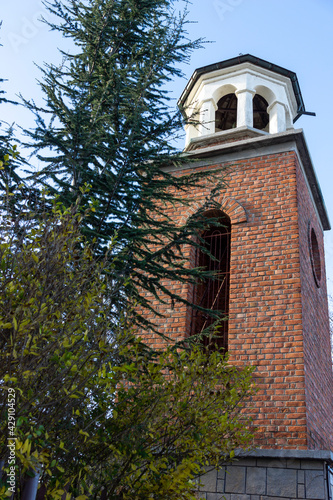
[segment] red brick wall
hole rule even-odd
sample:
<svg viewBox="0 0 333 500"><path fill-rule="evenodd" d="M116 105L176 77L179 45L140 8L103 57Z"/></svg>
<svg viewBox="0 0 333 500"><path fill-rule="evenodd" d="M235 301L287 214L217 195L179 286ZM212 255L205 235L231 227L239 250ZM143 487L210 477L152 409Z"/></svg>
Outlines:
<svg viewBox="0 0 333 500"><path fill-rule="evenodd" d="M306 447L305 404L301 309L296 184L296 170L293 152L250 159L238 167L238 175L228 187L233 190L233 196L244 205L249 216L248 223L232 227L230 311L229 343L231 358L240 363L250 363L256 365L259 390L253 412L258 430L255 444L264 447Z"/></svg>
<svg viewBox="0 0 333 500"><path fill-rule="evenodd" d="M305 179L300 167L297 170L297 192L299 211L300 256L301 270L302 311L303 323L304 349L308 441L309 448L318 449L333 449L333 377L331 359L327 297L324 254L323 232L309 194ZM319 246L321 265L321 279L318 287L313 274L310 256L309 241L309 226L315 230Z"/></svg>
<svg viewBox="0 0 333 500"><path fill-rule="evenodd" d="M303 223L307 219L311 204L306 197L306 191L296 188L300 175L295 152L289 152L236 161L230 167L228 175L228 185L220 198L233 198L244 207L248 221L232 224L231 247L231 273L229 327L229 350L231 362L239 365L252 364L257 367L256 375L259 391L247 410L252 413L257 430L255 446L271 448L303 448L324 446L328 431L323 422L323 416L328 407L326 403L319 405L321 410L313 410L316 395L324 398L323 392L316 392L316 384L320 382L320 376L312 377L313 372L320 371L318 366L323 360L326 339L322 345L318 361L313 361L311 354L313 329L321 331L321 337L329 337L323 325L327 319L327 310L324 305L324 288L313 293L321 296L311 312L304 300L316 300L309 296L302 300L301 291L306 290L309 272L304 255L305 249ZM155 303L166 317L155 320L163 332L176 340L184 338L190 329L189 321L191 316L186 306L172 306ZM203 204L212 187L208 180L204 189L191 190L186 197L193 199L194 211ZM176 207L174 211L174 218L180 221L188 216L192 210ZM191 290L185 286L174 283L165 283L187 297L191 296ZM155 347L162 347L163 343L156 334L149 338ZM313 435L322 436L322 441L317 437L308 439L307 423L311 427ZM325 371L323 378L327 376L328 364L326 358ZM320 318L316 324L319 301ZM306 407L306 395L309 399L310 409ZM303 324L306 339L303 344ZM304 365L308 372L305 380Z"/></svg>

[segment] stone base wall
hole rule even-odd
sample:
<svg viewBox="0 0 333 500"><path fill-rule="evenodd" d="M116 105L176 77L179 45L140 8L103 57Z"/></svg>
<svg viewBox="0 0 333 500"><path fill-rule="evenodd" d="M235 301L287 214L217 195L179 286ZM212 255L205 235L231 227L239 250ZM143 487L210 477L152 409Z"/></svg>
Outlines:
<svg viewBox="0 0 333 500"><path fill-rule="evenodd" d="M328 470L328 466L333 461L333 454L325 451L283 450L261 450L252 454L252 456L241 457L231 465L227 465L218 470L212 470L200 478L202 484L198 498L202 500L330 500L329 484L332 479Z"/></svg>

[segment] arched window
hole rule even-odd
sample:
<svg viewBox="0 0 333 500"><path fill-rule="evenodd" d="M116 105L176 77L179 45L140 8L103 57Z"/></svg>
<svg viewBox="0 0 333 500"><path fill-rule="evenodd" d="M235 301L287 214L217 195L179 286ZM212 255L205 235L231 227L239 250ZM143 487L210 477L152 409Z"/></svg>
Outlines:
<svg viewBox="0 0 333 500"><path fill-rule="evenodd" d="M197 284L194 290L194 303L203 308L217 312L222 317L214 334L214 338L204 337L203 343L219 349L228 350L228 326L229 300L230 272L230 248L231 226L229 217L221 212L221 216L219 222L224 226L219 226L209 227L203 234L204 246L209 253L199 250L197 252L196 261L196 265L204 268L215 273L215 277L209 278ZM217 320L206 313L193 309L192 320L192 334L199 334L211 326Z"/></svg>
<svg viewBox="0 0 333 500"><path fill-rule="evenodd" d="M215 116L216 126L216 131L228 130L237 127L237 97L233 92L224 96L218 101L217 105L218 109L217 108Z"/></svg>
<svg viewBox="0 0 333 500"><path fill-rule="evenodd" d="M256 94L253 99L253 127L260 130L268 131L269 125L269 115L267 112L268 103L260 94Z"/></svg>

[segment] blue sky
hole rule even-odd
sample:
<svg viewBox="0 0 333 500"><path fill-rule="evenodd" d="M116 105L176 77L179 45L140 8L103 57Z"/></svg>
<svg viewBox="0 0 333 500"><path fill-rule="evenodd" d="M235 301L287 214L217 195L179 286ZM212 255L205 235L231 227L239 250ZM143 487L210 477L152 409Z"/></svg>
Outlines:
<svg viewBox="0 0 333 500"><path fill-rule="evenodd" d="M297 121L296 128L303 128L332 225L333 223L333 175L331 150L333 142L333 4L332 0L193 0L189 7L189 18L195 22L188 26L190 38L204 37L208 42L204 48L195 52L190 63L183 69L188 79L195 68L243 54L249 53L296 72L300 85L306 109L316 113L316 117L303 116ZM59 46L66 50L69 42L61 40L57 34L49 31L47 27L38 20L46 12L40 0L2 0L0 14L3 24L0 33L0 40L3 46L0 50L1 77L8 79L4 87L10 99L20 92L27 98L40 99L40 93L36 81L41 75L35 64L42 65L44 61L56 62L60 60L57 51ZM1 106L1 119L10 123L15 122L26 127L33 126L32 117L22 108ZM326 251L326 264L330 290L333 294L333 236L333 231L325 233ZM177 80L172 86L175 97L180 96L187 80Z"/></svg>

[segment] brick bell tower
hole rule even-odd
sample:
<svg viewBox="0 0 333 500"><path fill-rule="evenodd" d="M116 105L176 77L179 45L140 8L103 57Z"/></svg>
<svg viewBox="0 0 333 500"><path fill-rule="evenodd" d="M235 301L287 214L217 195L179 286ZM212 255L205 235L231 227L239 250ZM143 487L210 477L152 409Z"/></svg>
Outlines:
<svg viewBox="0 0 333 500"><path fill-rule="evenodd" d="M182 293L207 307L215 307L228 315L219 343L229 351L231 363L256 365L256 381L259 391L250 408L256 428L255 450L249 453L239 452L239 460L232 465L206 474L200 498L208 500L329 499L333 499L333 380L324 257L323 234L330 226L323 199L302 130L293 128L297 118L306 113L296 74L283 68L248 54L197 69L190 79L179 101L179 106L186 117L199 116L199 126L187 125L185 151L198 160L192 168L214 170L222 166L227 168L227 187L220 193L221 215L228 229L214 237L214 227L204 237L220 261L221 286L212 291L209 284L196 291L183 289ZM202 327L204 320L181 306L177 312L161 304L164 331L177 337L178 332L194 332ZM173 212L174 219L188 217L202 206L213 185L207 182L206 188L191 192L192 206L186 213ZM174 174L186 174L189 167L184 163L183 170ZM209 264L199 258L199 266Z"/></svg>

